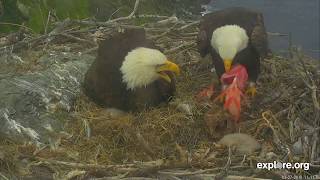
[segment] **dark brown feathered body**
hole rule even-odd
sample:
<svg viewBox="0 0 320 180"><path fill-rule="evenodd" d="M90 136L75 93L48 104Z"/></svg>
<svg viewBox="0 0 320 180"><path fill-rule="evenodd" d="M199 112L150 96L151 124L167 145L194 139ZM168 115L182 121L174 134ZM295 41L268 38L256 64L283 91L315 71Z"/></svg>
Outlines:
<svg viewBox="0 0 320 180"><path fill-rule="evenodd" d="M158 105L163 102L167 102L173 95L175 91L175 82L171 74L169 74L173 82L169 83L161 79L157 80L145 87L141 88L137 88L133 90L127 89L126 85L122 80L122 76L120 68L125 58L130 51L138 47L156 48L152 42L146 39L145 32L143 29L125 29L124 32L117 32L110 37L102 41L99 45L98 54L96 59L91 66L85 76L84 85L84 90L85 94L98 104L106 107L115 108L126 111L137 111L148 107L152 107Z"/></svg>
<svg viewBox="0 0 320 180"><path fill-rule="evenodd" d="M249 76L249 80L255 82L257 78L260 71L260 59L266 56L268 49L267 36L263 20L263 16L261 13L257 12L244 8L230 8L214 12L204 15L200 23L200 30L198 36L198 48L200 53L202 57L210 53L212 57L213 61L218 77L220 77L225 71L223 61L219 55L211 45L210 42L213 31L222 26L227 25L237 25L245 29L247 34L249 38L249 42L247 48L237 53L233 61L233 65L234 64L238 63L243 65L247 68Z"/></svg>

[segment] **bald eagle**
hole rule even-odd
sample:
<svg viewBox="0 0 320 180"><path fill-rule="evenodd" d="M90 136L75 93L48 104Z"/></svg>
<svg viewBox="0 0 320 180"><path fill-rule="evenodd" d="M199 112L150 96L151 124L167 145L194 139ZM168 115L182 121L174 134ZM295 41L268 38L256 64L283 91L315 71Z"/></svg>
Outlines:
<svg viewBox="0 0 320 180"><path fill-rule="evenodd" d="M124 111L137 111L158 105L163 102L168 102L170 98L174 95L175 89L175 83L174 74L179 74L179 67L174 63L168 60L166 56L161 52L157 48L153 43L146 38L144 29L125 29L124 32L116 32L110 37L102 41L99 45L97 57L85 75L84 86L84 90L85 94L98 104L110 108L115 108Z"/></svg>
<svg viewBox="0 0 320 180"><path fill-rule="evenodd" d="M267 33L265 28L262 14L245 8L235 7L237 8L229 8L204 15L201 20L197 42L199 51L202 58L208 54L211 54L217 75L220 78L223 73L229 71L233 65L238 64L245 66L248 72L249 80L249 87L246 92L254 96L256 92L255 84L260 72L260 58L264 58L268 51Z"/></svg>

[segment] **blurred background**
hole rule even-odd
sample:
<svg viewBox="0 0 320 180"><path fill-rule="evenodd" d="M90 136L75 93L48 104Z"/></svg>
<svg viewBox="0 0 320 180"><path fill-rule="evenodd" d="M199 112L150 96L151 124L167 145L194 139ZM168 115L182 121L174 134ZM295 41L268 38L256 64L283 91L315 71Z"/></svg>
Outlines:
<svg viewBox="0 0 320 180"><path fill-rule="evenodd" d="M205 12L215 11L229 7L239 6L244 7L248 7L260 11L264 14L265 24L268 31L283 34L292 34L292 44L300 46L304 49L305 53L317 59L320 59L320 0L212 0L209 4L204 6L206 10ZM269 42L272 50L283 55L287 55L288 41L288 37L276 35L269 35Z"/></svg>
<svg viewBox="0 0 320 180"><path fill-rule="evenodd" d="M267 30L271 33L269 37L271 49L275 52L286 56L289 42L289 34L291 34L291 42L296 45L301 46L307 55L320 60L320 14L320 0L210 0L144 0L136 14L146 14L175 15L180 18L189 19L197 19L202 14L222 9L229 7L238 6L253 8L263 12ZM89 18L99 21L105 21L115 18L128 15L132 10L135 0L0 0L0 33L6 33L18 30L21 24L31 28L36 33L43 33L48 22L53 22L60 21L66 18L81 19ZM135 19L137 24L142 24L145 19ZM48 28L50 29L50 23Z"/></svg>

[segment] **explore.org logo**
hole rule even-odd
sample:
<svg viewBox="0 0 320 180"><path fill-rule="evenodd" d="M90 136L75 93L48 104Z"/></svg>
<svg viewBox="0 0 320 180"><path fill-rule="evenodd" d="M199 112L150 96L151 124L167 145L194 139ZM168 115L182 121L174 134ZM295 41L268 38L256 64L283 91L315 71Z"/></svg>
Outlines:
<svg viewBox="0 0 320 180"><path fill-rule="evenodd" d="M306 171L308 171L310 167L310 164L308 163L287 163L277 162L275 161L271 163L257 163L256 167L259 169L265 169L269 170L274 169L302 169Z"/></svg>

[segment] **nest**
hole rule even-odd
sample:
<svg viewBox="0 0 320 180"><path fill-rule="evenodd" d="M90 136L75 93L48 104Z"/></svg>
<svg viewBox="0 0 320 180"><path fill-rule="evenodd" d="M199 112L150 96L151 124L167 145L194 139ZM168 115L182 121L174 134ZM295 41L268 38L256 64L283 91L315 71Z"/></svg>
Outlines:
<svg viewBox="0 0 320 180"><path fill-rule="evenodd" d="M69 121L65 128L66 134L58 136L59 141L54 144L40 148L33 145L22 145L2 139L3 150L7 155L0 154L0 165L6 174L19 174L24 176L43 177L49 175L57 179L72 179L101 178L106 177L118 179L123 178L149 179L158 178L170 179L177 178L215 178L242 179L277 178L287 174L302 175L311 175L319 171L320 151L319 139L320 121L319 92L320 88L319 73L317 62L303 55L299 50L292 48L292 58L286 58L273 55L261 62L262 71L258 81L258 95L253 99L246 99L242 105L243 109L238 127L242 133L249 134L260 142L262 149L258 152L245 156L234 153L231 149L220 146L217 142L223 135L233 132L225 128L224 123L230 119L229 115L223 108L222 104L208 100L198 102L195 96L203 88L214 82L216 88L214 96L219 94L218 80L214 73L210 72L211 66L211 58L201 59L196 49L197 21L181 21L171 17L156 23L151 22L143 25L147 32L149 38L154 40L169 58L179 64L182 70L182 75L177 78L177 95L170 104L133 114L128 114L118 117L112 117L105 109L93 104L85 95L80 95L76 101L72 113L67 117ZM257 170L255 163L260 162L272 162L276 160L286 162L311 162L310 171L275 171ZM133 26L131 22L126 19L123 23L109 24L95 31L95 35L105 35L123 27ZM90 31L80 31L76 34L69 35L70 41L90 41L92 36L86 36ZM97 49L93 46L87 53L93 52ZM88 21L77 22L88 25Z"/></svg>

